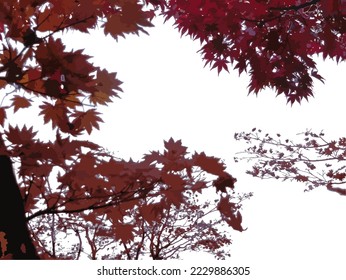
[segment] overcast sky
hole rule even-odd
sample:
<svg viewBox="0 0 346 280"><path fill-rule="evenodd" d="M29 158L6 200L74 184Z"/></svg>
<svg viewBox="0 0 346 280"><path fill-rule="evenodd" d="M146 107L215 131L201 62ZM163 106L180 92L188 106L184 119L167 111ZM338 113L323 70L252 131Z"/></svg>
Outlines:
<svg viewBox="0 0 346 280"><path fill-rule="evenodd" d="M294 138L296 133L312 128L318 132L323 129L327 136L333 138L346 135L345 118L345 107L346 95L344 81L346 70L345 63L337 65L334 61L319 61L320 74L326 78L325 84L315 81L315 98L291 106L286 104L284 96L275 97L273 90L265 90L257 96L248 94L247 87L249 78L244 74L239 77L237 72L233 71L221 73L218 77L216 70L209 71L197 52L200 48L199 43L187 37L183 37L167 22L164 26L161 19L155 21L156 27L149 29L150 35L130 36L117 42L99 32L93 32L91 36L69 36L69 46L76 48L85 48L85 52L94 57L93 63L118 73L118 78L123 81L121 99L116 99L112 105L102 108L104 123L99 131L93 133L90 138L112 150L120 157L139 159L150 150L163 149L163 141L170 138L181 139L191 152L198 151L224 159L230 173L238 179L236 186L239 191L254 191L254 197L245 203L243 208L244 226L249 229L242 233L234 233L234 241L232 247L232 263L255 267L256 271L253 279L258 279L278 273L280 279L303 279L303 274L310 279L316 275L320 275L319 279L342 279L341 275L344 264L346 248L346 224L345 220L346 206L345 199L323 189L304 194L304 185L295 183L283 183L273 180L262 181L245 175L245 169L252 167L244 163L236 164L233 160L234 154L247 147L242 143L235 142L233 136L235 132L248 131L254 127L270 132L279 132L289 138Z"/></svg>

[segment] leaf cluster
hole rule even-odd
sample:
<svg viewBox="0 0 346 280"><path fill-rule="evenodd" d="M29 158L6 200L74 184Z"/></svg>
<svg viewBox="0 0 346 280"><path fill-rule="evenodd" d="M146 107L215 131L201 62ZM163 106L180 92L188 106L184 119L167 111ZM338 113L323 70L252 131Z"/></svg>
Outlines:
<svg viewBox="0 0 346 280"><path fill-rule="evenodd" d="M164 13L167 18L173 18L177 27L182 34L186 34L201 42L202 46L200 51L205 62L218 70L218 74L223 70L228 71L228 64L233 64L240 74L245 71L250 74L249 92L257 93L261 90L268 87L274 89L278 95L284 94L288 103L300 102L312 96L313 78L323 81L317 70L316 65L312 57L321 53L324 59L329 57L334 59L338 62L346 59L346 13L343 1L327 1L317 0L303 1L293 0L285 1L273 0L263 1L259 0L239 1L235 0L225 1L186 1L172 0Z"/></svg>
<svg viewBox="0 0 346 280"><path fill-rule="evenodd" d="M153 259L175 257L184 249L199 249L206 246L198 236L204 228L206 238L215 242L209 244L208 251L220 249L218 257L224 257L221 247L230 243L230 239L223 236L214 226L223 223L236 230L243 231L240 211L241 200L236 197L234 190L235 179L228 173L220 159L200 153L189 154L181 142L170 139L165 142L165 151L151 151L140 161L118 159L98 145L88 141L73 139L57 133L55 142L43 142L35 137L36 133L32 128L10 126L2 135L4 147L1 153L9 155L20 162L18 175L20 188L24 199L27 218L31 225L37 248L43 258L79 258L82 250L87 250L83 242L92 235L94 242L87 241L92 250L88 254L93 258L109 257L117 258L126 256L130 259L138 258L147 252ZM54 237L68 232L79 239L69 253L64 250L58 252L56 239L47 244L47 234L54 229ZM206 188L214 188L217 195L212 202L197 203L197 198ZM102 250L104 242L113 246L118 243L125 248L122 253L112 253L106 254ZM209 221L201 219L211 213L220 213ZM206 179L207 175L217 178L213 181ZM146 246L157 246L147 250L142 249L146 245Z"/></svg>
<svg viewBox="0 0 346 280"><path fill-rule="evenodd" d="M5 97L12 95L11 102L7 105L2 105L0 109L0 124L4 124L7 109L14 108L15 112L21 109L30 107L32 104L30 96L42 97L47 100L40 107L39 115L43 115L45 124L51 121L53 128L58 128L63 132L76 136L86 131L90 134L93 128L99 128L99 124L102 120L95 108L87 109L99 105L108 105L121 91L121 83L116 77L116 73L111 73L94 65L88 61L90 56L83 54L83 50L66 50L63 41L64 37L58 38L56 37L63 32L70 31L87 32L91 29L98 28L102 29L105 35L109 34L116 39L120 36L145 32L144 27L152 27L151 20L154 15L154 9L144 9L144 5L135 1L59 1L8 0L0 2L0 40L1 44L0 59L0 88L8 92ZM17 94L22 89L22 95ZM14 91L8 91L12 87Z"/></svg>

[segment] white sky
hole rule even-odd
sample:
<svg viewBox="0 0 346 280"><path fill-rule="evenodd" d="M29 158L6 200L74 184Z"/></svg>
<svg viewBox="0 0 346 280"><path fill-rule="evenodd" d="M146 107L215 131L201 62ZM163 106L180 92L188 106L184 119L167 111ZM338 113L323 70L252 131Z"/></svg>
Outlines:
<svg viewBox="0 0 346 280"><path fill-rule="evenodd" d="M121 97L107 108L102 108L104 123L99 131L95 131L90 138L114 151L121 157L139 159L146 152L163 148L163 140L179 139L192 151L205 151L207 155L217 156L225 160L229 172L238 179L236 186L239 191L253 191L255 196L244 204L243 214L244 226L249 229L242 233L235 233L231 261L232 265L252 266L254 271L251 279L345 279L346 225L345 217L346 209L345 198L322 189L307 193L303 193L304 185L295 183L283 183L274 180L262 181L246 175L245 170L250 167L246 162L235 164L232 157L247 146L233 139L234 132L248 131L254 127L270 132L279 132L289 138L294 138L296 133L312 128L318 132L323 128L327 137L333 138L346 135L345 112L346 91L343 80L346 72L346 63L337 65L331 61L319 61L319 70L326 79L325 84L315 81L315 97L294 106L287 105L284 97L276 97L273 91L267 90L260 93L258 97L247 94L248 77L244 73L240 78L235 70L218 75L216 70L209 71L198 53L199 43L179 34L168 22L164 26L160 19L155 21L155 27L148 30L151 35L129 36L116 42L99 31L79 38L76 33L67 40L72 48L85 48L86 53L94 56L93 63L118 73L118 78L123 81Z"/></svg>

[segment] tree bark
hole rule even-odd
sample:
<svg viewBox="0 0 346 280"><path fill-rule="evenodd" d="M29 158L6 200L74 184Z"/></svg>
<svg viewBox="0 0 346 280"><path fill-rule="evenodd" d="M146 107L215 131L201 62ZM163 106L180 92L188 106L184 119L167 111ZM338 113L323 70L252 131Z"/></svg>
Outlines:
<svg viewBox="0 0 346 280"><path fill-rule="evenodd" d="M25 215L25 211L24 204L14 173L11 160L8 156L0 155L0 231L5 238L6 245L1 243L0 252L0 257L3 256L9 255L11 259L39 259L35 248L32 242ZM2 251L6 248L5 252Z"/></svg>

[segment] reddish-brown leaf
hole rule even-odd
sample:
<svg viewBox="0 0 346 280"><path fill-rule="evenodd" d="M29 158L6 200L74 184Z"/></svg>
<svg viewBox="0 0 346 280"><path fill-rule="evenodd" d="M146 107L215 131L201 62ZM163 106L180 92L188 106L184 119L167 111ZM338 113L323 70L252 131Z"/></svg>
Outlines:
<svg viewBox="0 0 346 280"><path fill-rule="evenodd" d="M183 202L184 204L184 198L181 191L179 190L173 190L169 189L165 191L164 192L164 193L166 197L166 201L168 205L174 204L172 205L175 205L178 209Z"/></svg>
<svg viewBox="0 0 346 280"><path fill-rule="evenodd" d="M224 176L221 176L213 182L215 187L216 187L216 190L219 191L226 193L227 192L226 188L228 187L232 189L234 189L234 185L237 180L233 177L230 175L228 174Z"/></svg>
<svg viewBox="0 0 346 280"><path fill-rule="evenodd" d="M171 138L167 141L164 141L164 146L168 153L167 155L173 157L173 158L185 155L187 150L187 147L183 146L181 140L176 141Z"/></svg>
<svg viewBox="0 0 346 280"><path fill-rule="evenodd" d="M199 166L203 170L214 175L220 176L224 176L226 174L224 170L225 170L225 166L224 165L220 160L219 158L206 156L207 155L203 152L199 154L197 152L194 156L194 160L196 165Z"/></svg>
<svg viewBox="0 0 346 280"><path fill-rule="evenodd" d="M57 127L62 128L66 131L69 122L67 116L68 111L66 107L60 104L56 105L53 105L47 102L44 102L44 104L40 105L41 111L38 115L43 115L45 124L51 121L52 122L52 126L53 128Z"/></svg>
<svg viewBox="0 0 346 280"><path fill-rule="evenodd" d="M5 80L1 79L0 80L0 89L4 88L7 84L7 82Z"/></svg>
<svg viewBox="0 0 346 280"><path fill-rule="evenodd" d="M20 128L16 126L16 127L9 126L8 130L6 131L5 132L7 138L11 143L16 144L22 144L26 143L31 142L37 133L36 131L33 131L33 127L28 128L24 125L20 130Z"/></svg>
<svg viewBox="0 0 346 280"><path fill-rule="evenodd" d="M134 237L133 232L133 230L134 226L130 224L118 223L114 223L115 238L125 244L130 241L132 241Z"/></svg>
<svg viewBox="0 0 346 280"><path fill-rule="evenodd" d="M99 129L99 123L104 121L97 115L101 115L94 109L90 109L85 112L75 112L72 116L76 118L73 122L73 124L75 129L84 129L90 134L93 128Z"/></svg>
<svg viewBox="0 0 346 280"><path fill-rule="evenodd" d="M27 108L31 106L31 100L24 97L16 95L11 99L12 101L12 105L14 109L14 113L15 112L22 108Z"/></svg>
<svg viewBox="0 0 346 280"><path fill-rule="evenodd" d="M146 204L142 206L141 206L139 211L144 220L150 224L151 224L155 221L160 220L161 217L158 212L158 207L160 208L159 204Z"/></svg>
<svg viewBox="0 0 346 280"><path fill-rule="evenodd" d="M108 103L111 101L111 97L118 97L117 93L114 91L121 91L120 85L123 84L116 77L116 73L109 73L105 70L98 70L97 73L95 81L94 80L95 84L96 91L92 92L89 98L89 99L94 105L99 104L103 105Z"/></svg>
<svg viewBox="0 0 346 280"><path fill-rule="evenodd" d="M162 173L162 178L163 182L173 189L179 191L179 190L182 191L184 187L185 183L186 184L184 180L179 175L170 173L171 174L164 173L163 175Z"/></svg>
<svg viewBox="0 0 346 280"><path fill-rule="evenodd" d="M232 228L239 231L243 231L244 230L241 224L242 222L242 217L238 209L238 208L237 204L233 203L230 201L230 197L228 195L220 198L217 208L218 209L225 220Z"/></svg>
<svg viewBox="0 0 346 280"><path fill-rule="evenodd" d="M108 20L103 24L105 35L109 34L116 39L120 36L125 37L125 34L137 34L141 31L147 33L143 28L153 26L150 21L154 15L153 11L143 11L141 4L134 0L130 0L124 1L120 1L121 10L115 13L109 15Z"/></svg>
<svg viewBox="0 0 346 280"><path fill-rule="evenodd" d="M5 109L9 108L7 107L0 107L0 125L3 126L4 126L5 118L6 120L6 111Z"/></svg>

